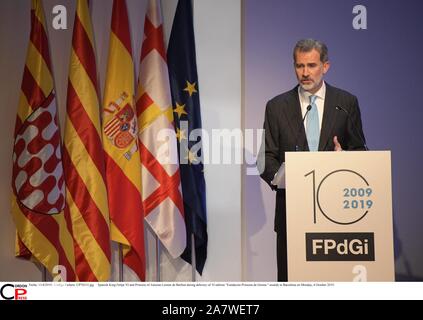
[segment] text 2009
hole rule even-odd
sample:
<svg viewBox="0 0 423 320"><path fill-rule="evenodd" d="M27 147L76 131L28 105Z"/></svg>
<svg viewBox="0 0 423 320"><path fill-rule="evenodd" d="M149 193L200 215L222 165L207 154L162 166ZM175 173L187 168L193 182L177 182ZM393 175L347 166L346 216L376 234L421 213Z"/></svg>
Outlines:
<svg viewBox="0 0 423 320"><path fill-rule="evenodd" d="M372 188L346 188L343 190L344 194L344 198L347 198L343 202L343 208L346 209L368 209L372 208L373 202L370 198L373 192ZM354 197L356 199L350 199Z"/></svg>

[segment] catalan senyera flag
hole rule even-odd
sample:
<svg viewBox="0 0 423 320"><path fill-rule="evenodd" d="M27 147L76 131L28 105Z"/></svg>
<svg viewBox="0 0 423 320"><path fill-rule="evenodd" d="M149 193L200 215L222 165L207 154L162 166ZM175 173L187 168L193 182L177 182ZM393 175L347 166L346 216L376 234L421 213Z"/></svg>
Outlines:
<svg viewBox="0 0 423 320"><path fill-rule="evenodd" d="M179 257L186 247L186 235L183 203L182 199L176 140L166 57L163 34L163 23L160 0L149 0L145 19L144 32L144 39L141 52L139 80L137 91L136 104L138 120L140 131L139 135L142 166L143 191L142 196L145 215L145 219L173 258Z"/></svg>
<svg viewBox="0 0 423 320"><path fill-rule="evenodd" d="M202 127L196 59L195 42L193 20L193 10L191 0L179 0L174 19L167 54L170 80L177 132L179 151L182 159L189 159L184 163L180 163L181 180L184 200L185 219L188 237L194 236L196 269L201 275L207 258L208 235L207 230L206 197L206 189L202 159L201 149L194 155L191 150L196 146L201 145L201 136L197 136L197 140L187 139L190 133ZM182 257L187 262L192 263L192 242L188 242Z"/></svg>
<svg viewBox="0 0 423 320"><path fill-rule="evenodd" d="M145 261L143 211L141 196L141 164L138 143L138 128L134 105L134 67L133 62L127 10L125 0L114 0L111 27L107 72L103 105L103 120L102 124L103 136L103 143L106 159L106 181L108 193L109 210L111 219L111 239L123 245L124 263L132 269L141 280L145 280Z"/></svg>
<svg viewBox="0 0 423 320"><path fill-rule="evenodd" d="M105 162L103 150L100 117L100 106L98 98L97 74L92 27L87 0L77 0L69 72L67 103L67 110L65 126L63 163L66 180L66 208L71 216L75 251L76 271L79 281L106 281L110 279L111 259L109 224L109 214L105 181Z"/></svg>
<svg viewBox="0 0 423 320"><path fill-rule="evenodd" d="M62 281L75 281L75 262L70 217L65 214L65 185L62 161L61 141L50 58L48 40L42 4L40 0L32 0L31 15L31 31L23 77L14 135L12 191L11 209L17 230L16 256L33 260L40 263L53 275L60 273Z"/></svg>

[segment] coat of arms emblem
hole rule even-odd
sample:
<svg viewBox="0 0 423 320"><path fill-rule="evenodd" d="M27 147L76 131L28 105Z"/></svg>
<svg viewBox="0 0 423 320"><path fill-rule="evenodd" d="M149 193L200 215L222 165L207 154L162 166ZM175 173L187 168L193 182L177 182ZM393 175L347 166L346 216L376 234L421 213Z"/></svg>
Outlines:
<svg viewBox="0 0 423 320"><path fill-rule="evenodd" d="M133 153L137 151L137 145L136 141L138 132L137 125L137 120L133 109L131 105L127 103L121 108L122 104L129 95L124 91L121 96L115 101L110 103L107 108L104 109L105 112L113 114L113 117L108 120L103 129L106 136L114 146L120 149L126 149L133 143L132 148L123 155L129 160Z"/></svg>

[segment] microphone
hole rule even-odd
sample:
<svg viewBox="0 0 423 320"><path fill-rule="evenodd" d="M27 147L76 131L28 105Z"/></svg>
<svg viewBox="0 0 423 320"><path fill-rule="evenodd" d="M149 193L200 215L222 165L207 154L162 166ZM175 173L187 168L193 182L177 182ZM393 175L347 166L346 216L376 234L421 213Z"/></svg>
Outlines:
<svg viewBox="0 0 423 320"><path fill-rule="evenodd" d="M296 136L295 143L296 141L295 147L295 151L299 151L298 141L300 133L301 133L301 129L303 128L304 121L309 111L311 110L312 106L313 105L308 105L306 111L306 112L303 118L302 117L302 121L299 129Z"/></svg>
<svg viewBox="0 0 423 320"><path fill-rule="evenodd" d="M336 110L344 112L347 116L348 119L352 124L355 132L358 136L366 151L368 151L369 150L367 146L363 135L361 134L356 125L352 120L348 111L344 108L338 105L334 108L336 108Z"/></svg>

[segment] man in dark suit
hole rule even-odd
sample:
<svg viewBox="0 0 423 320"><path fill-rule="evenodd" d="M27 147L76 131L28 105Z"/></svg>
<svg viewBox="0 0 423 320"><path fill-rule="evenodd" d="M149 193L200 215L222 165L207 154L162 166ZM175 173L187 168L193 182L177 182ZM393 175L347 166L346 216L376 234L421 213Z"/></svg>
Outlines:
<svg viewBox="0 0 423 320"><path fill-rule="evenodd" d="M323 81L323 77L329 69L328 50L324 43L311 39L299 40L294 49L294 66L299 85L293 89L275 97L267 103L264 123L265 135L258 161L258 166L262 177L276 193L275 224L274 228L277 235L277 249L278 281L287 281L287 251L286 228L286 206L285 189L279 189L274 183L275 176L281 166L285 161L285 151L330 151L353 150L365 150L366 148L358 102L356 97L345 91L331 86Z"/></svg>

